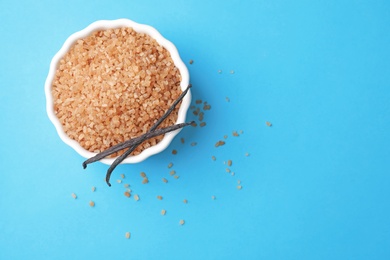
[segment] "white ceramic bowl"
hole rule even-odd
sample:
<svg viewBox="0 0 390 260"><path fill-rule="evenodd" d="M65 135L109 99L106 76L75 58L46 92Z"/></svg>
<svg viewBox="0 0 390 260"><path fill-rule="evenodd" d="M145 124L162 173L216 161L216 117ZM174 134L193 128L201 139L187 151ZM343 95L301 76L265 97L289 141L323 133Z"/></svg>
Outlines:
<svg viewBox="0 0 390 260"><path fill-rule="evenodd" d="M104 30L113 28L130 27L138 32L147 34L153 38L161 45L168 50L175 65L179 69L181 76L181 89L184 91L187 87L189 83L189 73L187 68L181 59L175 46L169 41L164 38L157 30L150 26L137 23L127 19L120 19L116 20L102 20L94 22L84 29L73 34L66 40L62 47L53 58L50 65L50 69L45 84L46 108L49 118L54 125L61 139L83 157L88 158L92 157L97 154L86 150L76 141L69 138L65 133L60 122L54 112L53 98L51 92L52 82L56 72L57 66L60 60L77 40L88 36L93 32L97 30ZM175 136L179 133L180 129L165 134L164 138L157 144L142 151L140 154L126 158L122 163L137 163L142 161L149 157L162 151L167 148ZM191 94L189 90L183 99L178 114L177 123L181 123L185 122L186 116L191 100ZM107 164L111 164L116 158L102 159L101 162Z"/></svg>

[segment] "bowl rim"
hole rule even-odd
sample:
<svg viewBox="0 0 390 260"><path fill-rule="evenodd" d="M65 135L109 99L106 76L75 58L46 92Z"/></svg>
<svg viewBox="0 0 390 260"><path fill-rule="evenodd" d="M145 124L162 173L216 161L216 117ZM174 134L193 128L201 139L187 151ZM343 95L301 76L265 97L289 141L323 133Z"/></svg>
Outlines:
<svg viewBox="0 0 390 260"><path fill-rule="evenodd" d="M183 92L189 84L189 73L186 66L180 57L178 50L173 43L166 39L154 28L148 25L137 23L131 20L125 18L113 20L99 20L92 23L85 28L72 34L68 37L59 51L54 56L51 61L48 75L45 82L46 111L50 120L55 127L58 134L62 141L74 149L79 154L86 159L95 156L96 154L85 149L76 141L68 137L64 131L62 125L54 112L53 98L51 92L52 83L60 60L68 51L78 39L84 38L97 30L103 30L116 28L129 27L133 28L136 32L148 34L169 52L174 63L180 72L181 76L181 80L180 87ZM144 150L138 155L128 157L121 163L128 164L137 163L143 161L151 156L161 152L167 148L174 138L182 129L166 133L163 138L159 143ZM187 112L191 102L191 93L189 89L182 101L179 109L176 124L185 122ZM117 157L112 158L106 158L99 161L108 165L112 164Z"/></svg>

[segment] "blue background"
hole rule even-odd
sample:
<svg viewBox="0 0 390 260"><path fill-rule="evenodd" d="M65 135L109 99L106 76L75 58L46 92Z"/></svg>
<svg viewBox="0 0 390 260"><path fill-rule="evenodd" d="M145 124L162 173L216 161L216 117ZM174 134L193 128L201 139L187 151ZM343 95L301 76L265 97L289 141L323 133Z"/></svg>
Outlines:
<svg viewBox="0 0 390 260"><path fill-rule="evenodd" d="M390 1L385 1L281 0L241 1L22 1L2 1L0 5L0 123L0 259L390 259L390 116ZM126 18L153 26L176 45L184 62L188 65L193 85L193 100L200 99L211 104L212 109L205 114L206 127L184 129L167 150L136 165L121 165L113 174L113 185L110 189L103 180L107 166L100 163L81 169L82 158L60 140L45 111L44 85L51 59L69 35L97 20ZM133 194L139 194L141 201L125 197L123 183L130 183ZM180 179L172 179L166 166L172 161ZM232 159L234 176L227 174L223 162ZM225 135L229 135L225 146L217 148L213 145ZM141 184L140 171L145 171L151 182L146 185ZM115 183L122 173L127 176L122 184ZM238 137L231 136L233 130L245 131ZM237 180L242 180L243 190L237 190ZM97 204L93 209L87 205L91 199ZM132 232L131 240L124 239L127 231ZM167 185L160 181L164 176L170 181ZM162 208L167 210L167 216L159 215ZM75 201L71 196L72 191L79 196ZM179 226L179 219L185 219L185 225ZM172 155L172 149L178 149L178 155ZM187 143L181 144L180 137L184 137ZM165 198L161 201L156 199L157 194ZM272 127L265 126L266 121L272 122Z"/></svg>

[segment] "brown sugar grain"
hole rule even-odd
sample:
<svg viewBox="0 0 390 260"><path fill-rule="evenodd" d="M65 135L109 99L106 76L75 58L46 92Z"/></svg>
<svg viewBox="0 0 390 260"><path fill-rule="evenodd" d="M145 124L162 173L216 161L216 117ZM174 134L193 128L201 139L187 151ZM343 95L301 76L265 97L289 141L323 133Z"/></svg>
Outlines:
<svg viewBox="0 0 390 260"><path fill-rule="evenodd" d="M221 141L218 141L215 145L215 147L223 146L225 143L226 142L219 140Z"/></svg>
<svg viewBox="0 0 390 260"><path fill-rule="evenodd" d="M200 112L199 115L199 119L198 117L199 121L203 121L204 117L204 112Z"/></svg>
<svg viewBox="0 0 390 260"><path fill-rule="evenodd" d="M210 110L211 108L212 107L208 104L206 104L203 106L203 110Z"/></svg>
<svg viewBox="0 0 390 260"><path fill-rule="evenodd" d="M90 207L94 207L95 205L96 204L92 201L89 202Z"/></svg>
<svg viewBox="0 0 390 260"><path fill-rule="evenodd" d="M180 94L182 92L180 86L181 76L168 51L147 34L135 32L132 28L119 28L96 31L86 37L77 41L62 58L59 63L52 84L52 94L54 106L54 112L59 120L66 134L72 139L78 142L82 147L91 152L101 152L114 145L146 133L156 120L160 118ZM163 136L158 136L145 141L132 154L138 154L145 149L156 144L162 140ZM178 107L171 114L160 126L164 127L174 125L177 119Z"/></svg>
<svg viewBox="0 0 390 260"><path fill-rule="evenodd" d="M126 232L125 235L126 239L129 239L131 236L130 232Z"/></svg>

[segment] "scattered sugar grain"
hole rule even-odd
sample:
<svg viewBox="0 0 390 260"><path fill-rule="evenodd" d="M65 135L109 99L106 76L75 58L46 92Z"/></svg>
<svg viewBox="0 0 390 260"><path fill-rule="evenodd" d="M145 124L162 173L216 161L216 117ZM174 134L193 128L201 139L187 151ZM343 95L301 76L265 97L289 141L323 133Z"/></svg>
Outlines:
<svg viewBox="0 0 390 260"><path fill-rule="evenodd" d="M90 207L94 207L95 205L96 204L92 201L89 202Z"/></svg>
<svg viewBox="0 0 390 260"><path fill-rule="evenodd" d="M137 195L134 195L134 199L137 201L139 201L140 200L139 195L135 194Z"/></svg>
<svg viewBox="0 0 390 260"><path fill-rule="evenodd" d="M232 160L228 160L227 163L227 164L229 167L232 166Z"/></svg>
<svg viewBox="0 0 390 260"><path fill-rule="evenodd" d="M170 173L171 176L175 175L177 173L173 170L171 170Z"/></svg>
<svg viewBox="0 0 390 260"><path fill-rule="evenodd" d="M206 126L206 122L201 122L200 125L200 127L202 127Z"/></svg>
<svg viewBox="0 0 390 260"><path fill-rule="evenodd" d="M93 193L94 192L96 191L96 187L93 186L91 189Z"/></svg>
<svg viewBox="0 0 390 260"><path fill-rule="evenodd" d="M166 178L162 178L162 180L164 183L168 183L168 180Z"/></svg>
<svg viewBox="0 0 390 260"><path fill-rule="evenodd" d="M77 199L77 195L74 193L72 193L71 196L75 199Z"/></svg>
<svg viewBox="0 0 390 260"><path fill-rule="evenodd" d="M130 192L126 191L125 193L124 191L124 196L128 197L128 199L131 195Z"/></svg>
<svg viewBox="0 0 390 260"><path fill-rule="evenodd" d="M215 147L223 146L225 143L226 142L219 140L221 141L218 141L215 145Z"/></svg>
<svg viewBox="0 0 390 260"><path fill-rule="evenodd" d="M269 127L273 126L272 125L272 123L268 121L267 120L266 125Z"/></svg>
<svg viewBox="0 0 390 260"><path fill-rule="evenodd" d="M170 162L167 167L170 168L174 165L172 164L174 163Z"/></svg>
<svg viewBox="0 0 390 260"><path fill-rule="evenodd" d="M177 154L177 150L173 149L175 150L172 150L172 154L175 155Z"/></svg>
<svg viewBox="0 0 390 260"><path fill-rule="evenodd" d="M199 119L198 117L199 121L203 121L204 117L204 112L200 112L199 115Z"/></svg>
<svg viewBox="0 0 390 260"><path fill-rule="evenodd" d="M179 223L180 225L184 225L185 223L185 221L183 219L179 221Z"/></svg>
<svg viewBox="0 0 390 260"><path fill-rule="evenodd" d="M194 61L191 59L189 62L189 64L193 64Z"/></svg>
<svg viewBox="0 0 390 260"><path fill-rule="evenodd" d="M241 184L240 186L239 184L237 187L238 190L241 190L242 188Z"/></svg>
<svg viewBox="0 0 390 260"><path fill-rule="evenodd" d="M159 196L158 194L157 199L162 200L163 198L160 194Z"/></svg>
<svg viewBox="0 0 390 260"><path fill-rule="evenodd" d="M196 146L197 144L197 142L193 142L192 141L191 146Z"/></svg>
<svg viewBox="0 0 390 260"><path fill-rule="evenodd" d="M228 97L225 98L227 102L230 102L230 98Z"/></svg>
<svg viewBox="0 0 390 260"><path fill-rule="evenodd" d="M217 157L213 156L210 158L214 161L217 159L215 158Z"/></svg>
<svg viewBox="0 0 390 260"><path fill-rule="evenodd" d="M211 105L207 104L206 103L203 107L203 110L210 110L211 109Z"/></svg>
<svg viewBox="0 0 390 260"><path fill-rule="evenodd" d="M145 172L141 172L140 175L141 177L145 178L146 176Z"/></svg>
<svg viewBox="0 0 390 260"><path fill-rule="evenodd" d="M130 187L130 185L126 183L127 184L124 184L125 189L126 188Z"/></svg>
<svg viewBox="0 0 390 260"><path fill-rule="evenodd" d="M226 172L229 173L231 173L231 170L228 168L226 168Z"/></svg>
<svg viewBox="0 0 390 260"><path fill-rule="evenodd" d="M162 216L166 215L166 210L164 209L161 210L161 215L164 215Z"/></svg>
<svg viewBox="0 0 390 260"><path fill-rule="evenodd" d="M240 135L236 132L238 131L233 131L232 134L233 136L238 137Z"/></svg>
<svg viewBox="0 0 390 260"><path fill-rule="evenodd" d="M180 176L176 175L174 177L175 179L179 179Z"/></svg>
<svg viewBox="0 0 390 260"><path fill-rule="evenodd" d="M126 239L130 239L131 235L130 232L126 232L125 235Z"/></svg>
<svg viewBox="0 0 390 260"><path fill-rule="evenodd" d="M146 184L150 182L149 181L148 178L143 178L142 184Z"/></svg>
<svg viewBox="0 0 390 260"><path fill-rule="evenodd" d="M215 200L217 198L214 196L215 195L211 196L212 200Z"/></svg>
<svg viewBox="0 0 390 260"><path fill-rule="evenodd" d="M121 182L122 184L122 180L118 179L117 182L118 183L120 184Z"/></svg>
<svg viewBox="0 0 390 260"><path fill-rule="evenodd" d="M189 200L185 199L182 201L186 204L189 202L187 201Z"/></svg>
<svg viewBox="0 0 390 260"><path fill-rule="evenodd" d="M194 102L197 104L201 104L202 102L203 101L199 99Z"/></svg>
<svg viewBox="0 0 390 260"><path fill-rule="evenodd" d="M200 111L200 110L198 107L194 112L193 110L193 114L196 116L198 116Z"/></svg>
<svg viewBox="0 0 390 260"><path fill-rule="evenodd" d="M185 139L183 138L180 139L180 140L183 145L185 143Z"/></svg>
<svg viewBox="0 0 390 260"><path fill-rule="evenodd" d="M125 177L125 175L123 174L121 174L121 178L124 179Z"/></svg>
<svg viewBox="0 0 390 260"><path fill-rule="evenodd" d="M228 137L228 135L224 135L224 139L227 139Z"/></svg>

